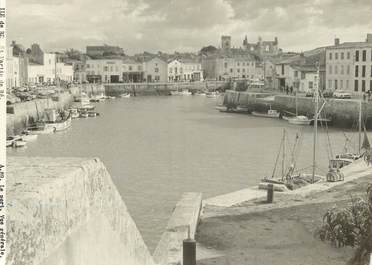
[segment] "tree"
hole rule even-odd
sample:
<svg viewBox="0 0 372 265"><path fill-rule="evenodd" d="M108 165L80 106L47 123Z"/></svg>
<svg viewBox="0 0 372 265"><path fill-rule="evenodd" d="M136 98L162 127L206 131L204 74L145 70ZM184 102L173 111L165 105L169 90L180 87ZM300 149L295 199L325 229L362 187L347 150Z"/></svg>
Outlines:
<svg viewBox="0 0 372 265"><path fill-rule="evenodd" d="M349 246L356 249L353 257L348 262L349 265L368 265L369 257L372 252L372 184L370 184L367 189L367 194L366 198L352 198L351 203L348 207L342 209L334 208L328 210L323 217L323 224L317 233L322 241L329 241L337 247Z"/></svg>

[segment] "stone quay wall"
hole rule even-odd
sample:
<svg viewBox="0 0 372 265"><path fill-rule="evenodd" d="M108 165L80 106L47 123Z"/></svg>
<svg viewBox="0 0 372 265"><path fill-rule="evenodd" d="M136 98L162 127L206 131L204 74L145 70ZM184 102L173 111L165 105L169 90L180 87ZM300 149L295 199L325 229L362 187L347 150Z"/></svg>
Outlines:
<svg viewBox="0 0 372 265"><path fill-rule="evenodd" d="M42 99L37 99L30 101L17 103L7 106L6 122L7 126L7 134L10 135L18 133L32 122L36 121L43 116L45 109L50 108L54 108L59 110L66 109L71 104L73 100L73 96L68 92L64 92L50 98Z"/></svg>
<svg viewBox="0 0 372 265"><path fill-rule="evenodd" d="M183 90L187 89L191 91L206 90L214 90L224 85L226 82L217 81L219 82L214 81L202 82L186 82L164 83L131 83L109 84L104 84L106 95L111 96L118 96L124 93L130 93L135 96L160 95L170 95L170 91Z"/></svg>
<svg viewBox="0 0 372 265"><path fill-rule="evenodd" d="M295 113L296 109L296 97L288 95L276 95L272 93L236 92L238 91L226 91L223 101L223 105L233 108L239 105L248 107L249 111L264 111L271 107L278 110L284 115L288 113ZM332 125L337 127L348 128L356 127L359 116L359 107L360 101L355 99L336 99L332 98L330 99L326 99L326 103L322 111L322 115L332 120ZM298 115L306 115L309 117L313 117L314 111L314 99L311 97L298 96L297 101ZM372 128L372 102L362 101L362 119L365 123L367 128ZM261 99L270 96L274 96L273 101L269 101L265 102ZM319 104L320 108L322 105L322 99Z"/></svg>
<svg viewBox="0 0 372 265"><path fill-rule="evenodd" d="M6 263L16 265L124 265L156 265L112 180L110 175L103 164L99 159L69 158L23 157L8 157L7 166L7 252Z"/></svg>

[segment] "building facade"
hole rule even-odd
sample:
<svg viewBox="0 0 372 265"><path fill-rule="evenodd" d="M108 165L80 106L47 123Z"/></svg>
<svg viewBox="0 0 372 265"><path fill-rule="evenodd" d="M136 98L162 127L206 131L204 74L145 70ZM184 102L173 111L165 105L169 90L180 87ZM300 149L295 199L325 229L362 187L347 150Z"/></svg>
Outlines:
<svg viewBox="0 0 372 265"><path fill-rule="evenodd" d="M350 42L340 43L339 39L335 39L334 45L326 49L326 65L327 89L334 90L345 90L357 94L361 94L372 90L372 34L368 34L365 42Z"/></svg>
<svg viewBox="0 0 372 265"><path fill-rule="evenodd" d="M168 82L168 66L167 62L163 60L158 57L153 57L155 58L149 59L144 61L143 65L144 71L144 75L146 82Z"/></svg>
<svg viewBox="0 0 372 265"><path fill-rule="evenodd" d="M174 59L168 63L168 81L171 82L175 82L182 81L186 82L201 81L203 80L203 74L201 62L198 61L200 60L192 59Z"/></svg>
<svg viewBox="0 0 372 265"><path fill-rule="evenodd" d="M259 79L260 73L256 72L256 61L254 57L248 53L244 52L235 52L230 50L230 52L222 52L209 56L203 57L202 62L204 73L206 79L220 80L243 79Z"/></svg>
<svg viewBox="0 0 372 265"><path fill-rule="evenodd" d="M27 85L28 79L28 58L26 55L25 49L20 45L13 41L8 49L7 56L7 88L12 88L21 87Z"/></svg>
<svg viewBox="0 0 372 265"><path fill-rule="evenodd" d="M114 83L123 82L123 61L120 59L98 59L94 60L90 59L86 61L86 77L88 82L93 83Z"/></svg>

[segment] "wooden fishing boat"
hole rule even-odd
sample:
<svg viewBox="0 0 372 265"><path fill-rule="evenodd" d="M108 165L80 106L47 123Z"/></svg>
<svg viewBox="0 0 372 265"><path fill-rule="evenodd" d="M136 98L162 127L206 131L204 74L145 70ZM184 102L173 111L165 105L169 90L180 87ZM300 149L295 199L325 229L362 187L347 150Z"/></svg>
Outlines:
<svg viewBox="0 0 372 265"><path fill-rule="evenodd" d="M314 120L312 120L305 116L299 115L300 116L290 117L286 117L286 119L290 124L299 125L310 125L310 123Z"/></svg>
<svg viewBox="0 0 372 265"><path fill-rule="evenodd" d="M251 113L253 116L269 118L280 118L280 112L279 112L276 110L270 109L266 112L268 113L263 113L255 111L254 111Z"/></svg>
<svg viewBox="0 0 372 265"><path fill-rule="evenodd" d="M71 125L71 115L68 115L68 117L64 119L62 119L58 121L45 122L45 127L46 129L51 128L53 128L55 132L63 131L64 130L68 129Z"/></svg>

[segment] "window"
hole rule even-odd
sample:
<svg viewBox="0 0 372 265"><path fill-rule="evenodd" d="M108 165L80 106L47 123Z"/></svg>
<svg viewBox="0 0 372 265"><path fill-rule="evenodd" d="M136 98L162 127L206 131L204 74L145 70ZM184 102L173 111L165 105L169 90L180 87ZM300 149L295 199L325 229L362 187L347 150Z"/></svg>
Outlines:
<svg viewBox="0 0 372 265"><path fill-rule="evenodd" d="M347 52L347 59L350 59L350 52Z"/></svg>
<svg viewBox="0 0 372 265"><path fill-rule="evenodd" d="M362 92L365 92L366 88L366 81L364 80L362 80Z"/></svg>
<svg viewBox="0 0 372 265"><path fill-rule="evenodd" d="M355 67L355 77L358 77L359 71L359 67L357 64Z"/></svg>
<svg viewBox="0 0 372 265"><path fill-rule="evenodd" d="M245 68L243 68L242 71L245 72Z"/></svg>
<svg viewBox="0 0 372 265"><path fill-rule="evenodd" d="M108 70L108 66L104 66L104 71L107 72Z"/></svg>
<svg viewBox="0 0 372 265"><path fill-rule="evenodd" d="M332 53L329 53L329 60L332 60Z"/></svg>
<svg viewBox="0 0 372 265"><path fill-rule="evenodd" d="M306 77L304 72L301 72L301 79L305 79Z"/></svg>
<svg viewBox="0 0 372 265"><path fill-rule="evenodd" d="M335 65L335 74L338 74L338 65Z"/></svg>
<svg viewBox="0 0 372 265"><path fill-rule="evenodd" d="M169 68L169 73L172 73L172 68Z"/></svg>
<svg viewBox="0 0 372 265"><path fill-rule="evenodd" d="M346 80L346 89L349 89L349 80Z"/></svg>
<svg viewBox="0 0 372 265"><path fill-rule="evenodd" d="M363 65L362 68L362 77L365 77L366 73L366 65Z"/></svg>
<svg viewBox="0 0 372 265"><path fill-rule="evenodd" d="M329 68L329 74L332 74L332 65L330 65Z"/></svg>
<svg viewBox="0 0 372 265"><path fill-rule="evenodd" d="M358 91L358 80L354 80L354 91Z"/></svg>
<svg viewBox="0 0 372 265"><path fill-rule="evenodd" d="M282 75L284 75L284 64L282 64L281 67L282 68L281 71Z"/></svg>
<svg viewBox="0 0 372 265"><path fill-rule="evenodd" d="M368 51L364 50L363 49L362 55L362 59L365 63L366 59L366 52Z"/></svg>
<svg viewBox="0 0 372 265"><path fill-rule="evenodd" d="M349 76L350 72L350 65L347 65L347 73Z"/></svg>
<svg viewBox="0 0 372 265"><path fill-rule="evenodd" d="M334 80L335 86L334 85L336 91L338 88L338 80Z"/></svg>
<svg viewBox="0 0 372 265"><path fill-rule="evenodd" d="M344 58L344 52L341 52L341 60L345 59Z"/></svg>
<svg viewBox="0 0 372 265"><path fill-rule="evenodd" d="M359 59L359 51L358 49L355 53L355 59L358 63Z"/></svg>
<svg viewBox="0 0 372 265"><path fill-rule="evenodd" d="M335 60L338 60L338 53L335 53Z"/></svg>
<svg viewBox="0 0 372 265"><path fill-rule="evenodd" d="M370 80L370 89L368 90L372 91L372 80Z"/></svg>
<svg viewBox="0 0 372 265"><path fill-rule="evenodd" d="M86 68L90 68L90 65L88 64L87 63Z"/></svg>
<svg viewBox="0 0 372 265"><path fill-rule="evenodd" d="M343 80L340 80L340 88L343 89L343 82L344 84Z"/></svg>
<svg viewBox="0 0 372 265"><path fill-rule="evenodd" d="M328 89L331 89L332 87L332 80L328 80Z"/></svg>
<svg viewBox="0 0 372 265"><path fill-rule="evenodd" d="M240 66L240 63L238 61L237 66Z"/></svg>
<svg viewBox="0 0 372 265"><path fill-rule="evenodd" d="M341 73L343 76L344 72L344 65L341 65Z"/></svg>
<svg viewBox="0 0 372 265"><path fill-rule="evenodd" d="M240 73L240 69L238 67L237 72Z"/></svg>
<svg viewBox="0 0 372 265"><path fill-rule="evenodd" d="M155 73L158 73L159 72L159 68L157 67L155 67L154 70Z"/></svg>
<svg viewBox="0 0 372 265"><path fill-rule="evenodd" d="M224 68L227 68L228 66L227 62L224 63Z"/></svg>
<svg viewBox="0 0 372 265"><path fill-rule="evenodd" d="M142 66L140 65L138 65L137 68L138 71L142 71Z"/></svg>
<svg viewBox="0 0 372 265"><path fill-rule="evenodd" d="M129 71L132 71L132 66L130 66L128 67Z"/></svg>
<svg viewBox="0 0 372 265"><path fill-rule="evenodd" d="M313 89L313 81L309 81L309 89Z"/></svg>
<svg viewBox="0 0 372 265"><path fill-rule="evenodd" d="M297 79L298 75L298 71L295 71L294 74L294 75Z"/></svg>
<svg viewBox="0 0 372 265"><path fill-rule="evenodd" d="M233 69L231 67L230 72L231 73L233 73Z"/></svg>

